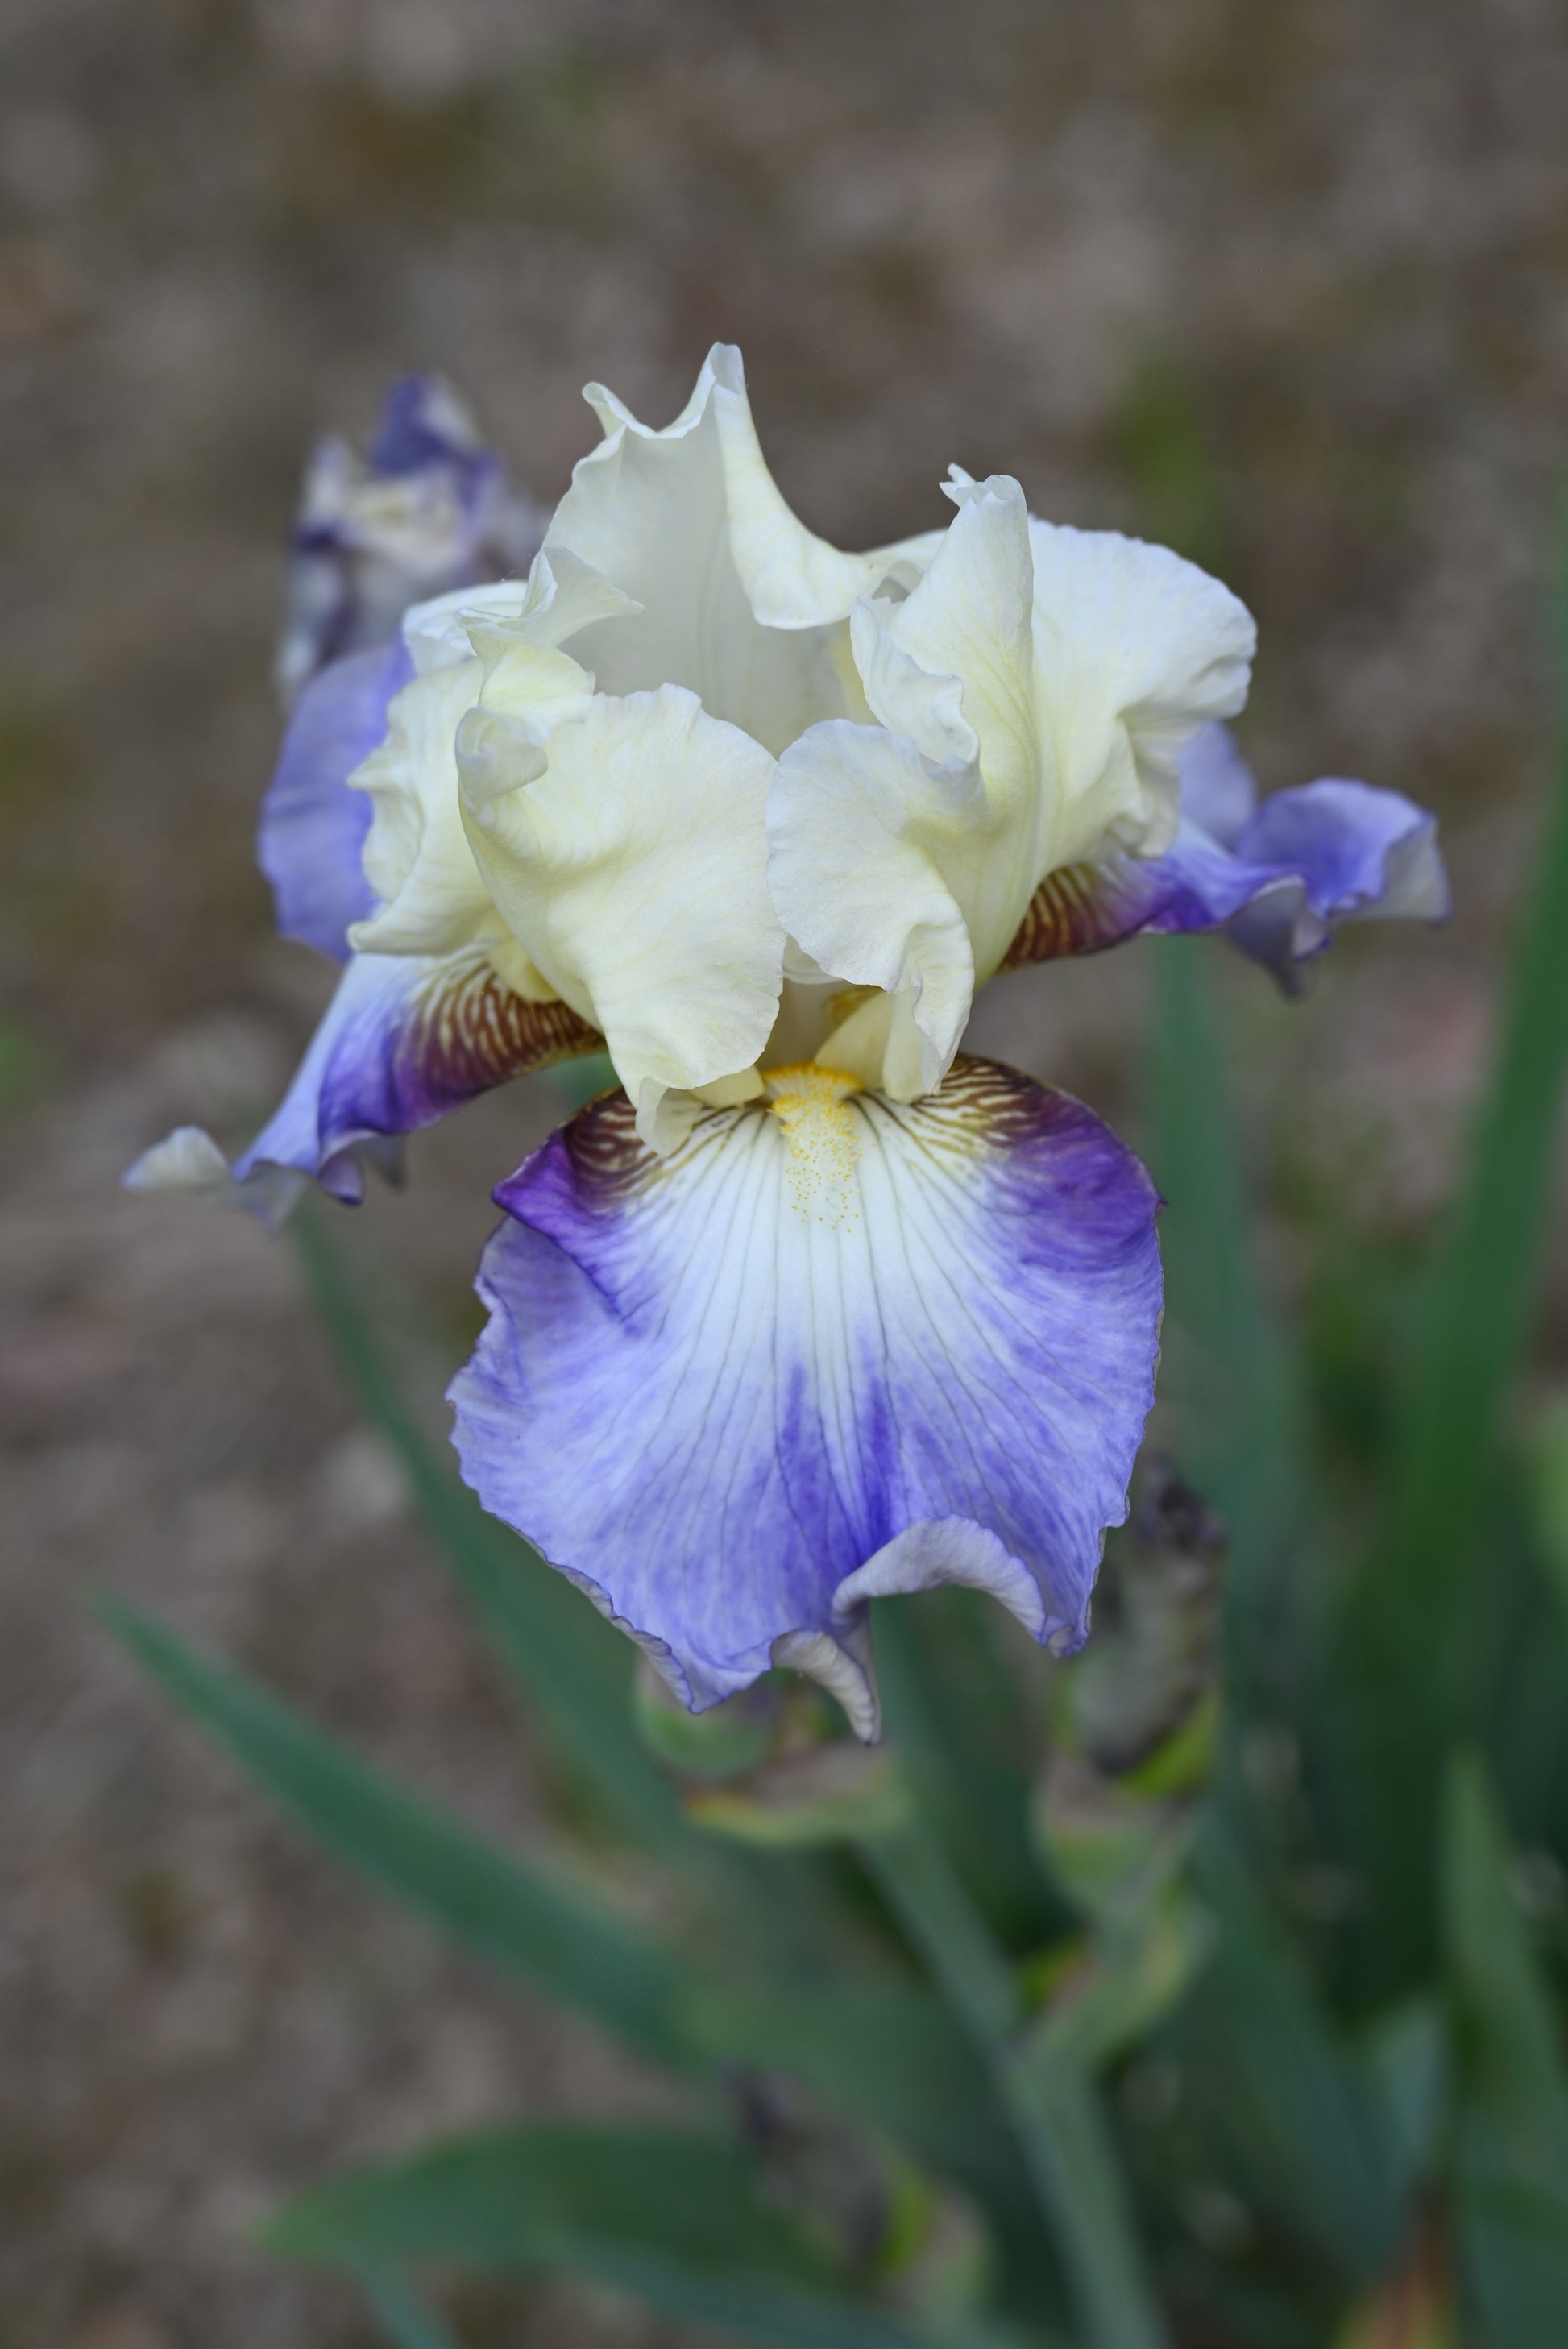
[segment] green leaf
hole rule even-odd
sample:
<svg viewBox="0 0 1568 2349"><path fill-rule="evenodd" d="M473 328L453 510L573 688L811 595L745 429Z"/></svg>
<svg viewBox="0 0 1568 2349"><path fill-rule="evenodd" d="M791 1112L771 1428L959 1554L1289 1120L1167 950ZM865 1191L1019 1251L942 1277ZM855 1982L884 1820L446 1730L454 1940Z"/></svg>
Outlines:
<svg viewBox="0 0 1568 2349"><path fill-rule="evenodd" d="M1456 2158L1460 2235L1466 2278L1492 2349L1556 2339L1568 2302L1568 2076L1551 2002L1509 1881L1507 1845L1480 1764L1472 1759L1455 1764L1448 1786L1444 1862L1444 1906L1449 1982L1459 2066Z"/></svg>
<svg viewBox="0 0 1568 2349"><path fill-rule="evenodd" d="M313 1300L364 1413L392 1449L446 1560L511 1678L522 1689L580 1776L626 1834L667 1847L692 1840L674 1789L650 1764L636 1733L633 1711L634 1649L566 1579L482 1508L455 1474L449 1457L428 1439L408 1405L397 1361L342 1245L329 1237L320 1213L301 1212L290 1226Z"/></svg>
<svg viewBox="0 0 1568 2349"><path fill-rule="evenodd" d="M1054 2054L1029 2061L1016 2075L1015 2101L1040 2194L1057 2214L1056 2240L1086 2349L1164 2349L1171 2337L1148 2279L1129 2197L1093 2080L1076 2061Z"/></svg>
<svg viewBox="0 0 1568 2349"><path fill-rule="evenodd" d="M744 2148L727 2139L662 2128L616 2129L549 2121L451 2141L395 2164L353 2171L297 2199L273 2219L265 2240L285 2256L335 2261L440 2261L497 2272L561 2271L629 2290L671 2318L728 2331L743 2339L787 2349L983 2349L996 2337L983 2326L934 2333L841 2295L834 2273L763 2200Z"/></svg>
<svg viewBox="0 0 1568 2349"><path fill-rule="evenodd" d="M1020 2064L1012 2043L1024 2016L1021 1988L936 1840L918 1819L861 1847L865 1866L968 2036L1010 2118L1089 2349L1164 2349L1168 2335L1144 2268L1113 2148L1105 2134L1092 2085L1069 2065Z"/></svg>
<svg viewBox="0 0 1568 2349"><path fill-rule="evenodd" d="M1495 1071L1478 1124L1470 1173L1424 1299L1399 1416L1389 1516L1380 1554L1351 1594L1342 1648L1358 1778L1354 1814L1362 1821L1368 1875L1381 1895L1367 1932L1385 1987L1413 1982L1429 1961L1436 1933L1435 1866L1443 1757L1455 1735L1475 1729L1474 1619L1484 1601L1486 1516L1495 1483L1499 1426L1533 1321L1536 1278L1550 1202L1568 1046L1568 727L1564 727L1556 790L1509 976ZM1568 603L1559 620L1559 657L1568 649Z"/></svg>
<svg viewBox="0 0 1568 2349"><path fill-rule="evenodd" d="M1477 1536L1504 1401L1529 1334L1568 1061L1568 750L1564 750L1558 791L1511 971L1499 1057L1450 1240L1435 1273L1411 1371L1398 1471L1393 1547L1401 1591L1418 1592L1421 1608L1447 1631L1456 1590Z"/></svg>
<svg viewBox="0 0 1568 2349"><path fill-rule="evenodd" d="M796 2075L830 2101L841 2103L909 2147L922 2164L964 2186L995 2216L1001 2231L1014 2239L1037 2225L1026 2195L1012 2134L966 2035L923 1987L894 1978L858 1982L841 1979L807 1985L717 1984L703 1988L687 2020L692 2036L723 2064L739 2061Z"/></svg>
<svg viewBox="0 0 1568 2349"><path fill-rule="evenodd" d="M120 1602L100 1602L104 1620L171 1699L224 1745L253 1780L332 1852L481 1957L583 2012L637 2049L669 2063L707 2071L722 2062L744 2061L796 2070L831 2100L909 2140L922 2157L970 2186L1016 2239L1017 2178L995 2110L940 2009L911 2009L895 1984L873 2016L881 1991L859 1993L835 1980L820 1987L762 1982L720 1986L626 1924L574 1883L538 1862L501 1853L366 1763L243 1674L204 1655L167 1627Z"/></svg>
<svg viewBox="0 0 1568 2349"><path fill-rule="evenodd" d="M1152 1172L1166 1203L1160 1221L1167 1299L1165 1390L1175 1401L1181 1471L1226 1521L1231 1545L1225 1588L1225 1672L1228 1705L1238 1727L1249 1713L1274 1716L1290 1710L1308 1642L1303 1614L1305 1579L1295 1571L1306 1510L1299 1370L1257 1291L1246 1245L1250 1216L1223 1073L1222 1040L1193 941L1150 941L1154 993L1147 1148Z"/></svg>
<svg viewBox="0 0 1568 2349"><path fill-rule="evenodd" d="M435 2313L392 2274L370 2262L354 2263L363 2292L397 2349L459 2349L455 2338Z"/></svg>
<svg viewBox="0 0 1568 2349"><path fill-rule="evenodd" d="M1010 1657L1004 1651L994 1602L974 1591L952 1589L911 1599L872 1602L872 1634L889 1739L903 1751L921 1806L974 1898L999 1932L1021 1944L1037 1943L1066 1929L1070 1914L1054 1895L1034 1852L1027 1820L1038 1737Z"/></svg>
<svg viewBox="0 0 1568 2349"><path fill-rule="evenodd" d="M1186 2075L1205 2129L1225 2149L1227 2169L1246 2199L1265 2205L1278 2222L1310 2243L1347 2283L1365 2284L1379 2277L1394 2256L1405 2214L1397 2152L1384 2111L1350 2048L1344 2044L1277 1928L1263 1908L1233 1844L1217 1819L1208 1819L1194 1848L1193 1880L1220 1928L1218 1940L1175 2029Z"/></svg>
<svg viewBox="0 0 1568 2349"><path fill-rule="evenodd" d="M688 2060L690 2052L676 2018L686 1982L678 1960L634 1930L582 1889L539 1861L505 1855L366 1762L242 1673L209 1657L155 1619L118 1600L100 1601L101 1618L170 1698L220 1741L254 1780L331 1851L475 1953L580 2010L645 2054L675 2064Z"/></svg>

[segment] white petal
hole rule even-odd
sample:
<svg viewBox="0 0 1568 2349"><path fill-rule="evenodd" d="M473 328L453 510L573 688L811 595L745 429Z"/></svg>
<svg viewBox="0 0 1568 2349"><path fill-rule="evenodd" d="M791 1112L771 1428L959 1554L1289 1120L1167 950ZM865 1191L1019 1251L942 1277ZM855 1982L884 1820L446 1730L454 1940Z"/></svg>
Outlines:
<svg viewBox="0 0 1568 2349"><path fill-rule="evenodd" d="M852 1071L906 1098L911 1058L897 1040L910 1020L924 1038L923 1083L936 1082L953 1057L974 987L1001 968L1042 881L1063 866L1120 846L1152 854L1175 824L1177 752L1202 724L1242 700L1254 632L1246 612L1227 591L1166 550L1030 523L1016 481L954 482L957 515L935 558L905 601L863 600L852 615L853 646L868 703L886 731L837 725L814 729L782 757L769 810L770 880L781 920L825 971L898 997L900 1009L861 1014L822 1053L852 1050ZM869 1065L880 1016L887 1057L880 1076Z"/></svg>
<svg viewBox="0 0 1568 2349"><path fill-rule="evenodd" d="M726 471L715 398L727 365L720 352L705 366L685 411L664 430L651 431L597 386L588 394L608 433L601 447L580 461L546 536L547 554L567 549L642 606L637 615L596 619L570 639L572 652L594 672L603 691L619 696L672 682L696 692L709 713L742 727L776 751L816 719L846 709L827 627L783 629L760 625L748 600L731 547Z"/></svg>
<svg viewBox="0 0 1568 2349"><path fill-rule="evenodd" d="M519 616L527 602L530 585L521 580L508 580L489 585L462 587L412 605L403 616L401 628L417 676L469 659L471 650L466 622L480 616L496 619Z"/></svg>
<svg viewBox="0 0 1568 2349"><path fill-rule="evenodd" d="M637 1106L639 1133L662 1143L661 1107L668 1090L703 1087L752 1067L773 1023L781 984L783 934L767 895L763 812L774 762L751 737L706 713L692 692L667 686L655 692L595 698L583 718L555 726L543 745L545 772L506 793L494 790L505 742L491 739L486 798L467 807L469 836L492 895L511 930L552 988L603 1034L619 1075Z"/></svg>
<svg viewBox="0 0 1568 2349"><path fill-rule="evenodd" d="M973 768L931 766L906 737L838 721L813 728L779 761L768 809L769 886L785 928L824 969L855 985L909 994L911 1013L924 1044L913 1092L939 1083L955 1050L968 1015L975 978L969 928L953 885L958 864L971 862L971 843L985 835L977 778ZM906 1082L861 1059L848 1071L903 1098L913 1097Z"/></svg>
<svg viewBox="0 0 1568 2349"><path fill-rule="evenodd" d="M1245 698L1256 630L1245 607L1223 585L1169 550L1109 533L1087 533L1033 520L1037 697L1042 727L1054 746L1061 801L1050 865L1070 864L1109 842L1147 854L1162 854L1174 838L1179 813L1178 754L1202 724L1239 711Z"/></svg>
<svg viewBox="0 0 1568 2349"><path fill-rule="evenodd" d="M481 936L494 914L462 828L454 740L460 719L477 699L483 679L482 667L470 652L468 657L417 677L389 705L387 737L349 779L352 787L370 794L375 811L364 854L366 875L382 903L376 914L350 927L349 942L356 950L402 955L442 954L457 950Z"/></svg>
<svg viewBox="0 0 1568 2349"><path fill-rule="evenodd" d="M141 1154L123 1176L124 1186L133 1191L214 1195L224 1195L232 1187L228 1162L205 1129L188 1125L178 1128Z"/></svg>
<svg viewBox="0 0 1568 2349"><path fill-rule="evenodd" d="M417 677L389 706L387 737L349 780L373 797L375 815L365 850L366 875L383 903L376 915L354 926L350 941L357 950L398 955L445 955L499 936L502 927L472 854L459 806L457 737L483 694L494 723L531 730L537 740L562 719L583 714L593 692L593 678L557 647L560 636L579 629L585 619L635 608L608 583L568 554L552 562L541 554L526 584L438 598L407 616L404 630L416 663ZM469 737L469 758L478 761L480 741Z"/></svg>

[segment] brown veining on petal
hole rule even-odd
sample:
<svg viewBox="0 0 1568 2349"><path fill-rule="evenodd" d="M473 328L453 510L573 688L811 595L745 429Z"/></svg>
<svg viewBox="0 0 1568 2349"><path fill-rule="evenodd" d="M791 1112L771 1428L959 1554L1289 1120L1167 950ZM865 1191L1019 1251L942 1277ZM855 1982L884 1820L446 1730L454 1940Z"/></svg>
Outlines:
<svg viewBox="0 0 1568 2349"><path fill-rule="evenodd" d="M1115 882L1104 866L1080 864L1061 867L1048 874L1037 889L1000 967L1004 971L1067 955L1089 952L1110 943L1119 934Z"/></svg>
<svg viewBox="0 0 1568 2349"><path fill-rule="evenodd" d="M504 984L485 957L478 957L435 974L415 1002L406 1043L431 1081L454 1098L466 1098L523 1073L604 1048L603 1036L562 1001L531 1002Z"/></svg>

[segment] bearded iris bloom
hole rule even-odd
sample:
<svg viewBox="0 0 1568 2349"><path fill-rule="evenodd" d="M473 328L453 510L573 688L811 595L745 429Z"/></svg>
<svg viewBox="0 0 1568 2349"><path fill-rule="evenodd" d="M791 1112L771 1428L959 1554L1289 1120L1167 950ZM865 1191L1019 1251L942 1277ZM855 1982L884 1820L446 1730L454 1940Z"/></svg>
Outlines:
<svg viewBox="0 0 1568 2349"><path fill-rule="evenodd" d="M1057 1652L1081 1643L1105 1528L1119 1522L1153 1386L1161 1292L1153 1185L1133 1155L1079 1103L959 1049L976 990L1000 971L1145 933L1223 927L1288 985L1343 918L1442 916L1447 892L1430 817L1397 795L1329 779L1263 802L1222 726L1244 701L1255 632L1233 595L1167 549L1031 518L1015 480L952 474L948 526L867 554L842 554L796 520L763 462L736 351L716 347L676 422L656 432L593 386L603 444L579 463L526 579L454 588L405 612L374 743L348 773L340 739L293 765L286 885L318 908L314 942L346 961L338 990L282 1108L231 1173L207 1137L184 1128L132 1171L141 1185L239 1189L271 1205L307 1180L357 1197L363 1157L501 1080L569 1054L607 1050L620 1087L577 1114L495 1193L505 1217L480 1267L489 1328L450 1391L463 1473L482 1498L633 1636L687 1704L710 1705L782 1662L820 1678L863 1735L876 1733L868 1601L953 1581L986 1588Z"/></svg>

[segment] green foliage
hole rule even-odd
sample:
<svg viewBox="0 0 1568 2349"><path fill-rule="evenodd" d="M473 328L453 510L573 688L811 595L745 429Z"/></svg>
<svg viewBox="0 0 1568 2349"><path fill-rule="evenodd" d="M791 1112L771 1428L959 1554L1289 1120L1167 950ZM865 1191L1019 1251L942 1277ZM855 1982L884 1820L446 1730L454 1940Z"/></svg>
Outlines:
<svg viewBox="0 0 1568 2349"><path fill-rule="evenodd" d="M1556 2015L1511 1885L1504 1831L1478 1759L1471 1755L1454 1764L1447 1790L1443 1861L1444 1911L1456 2070L1454 2171L1459 2240L1465 2272L1488 2349L1553 2338L1568 2303L1568 2081Z"/></svg>

